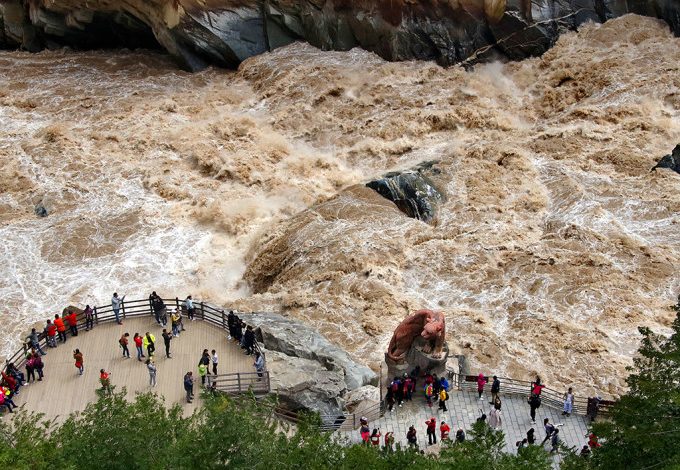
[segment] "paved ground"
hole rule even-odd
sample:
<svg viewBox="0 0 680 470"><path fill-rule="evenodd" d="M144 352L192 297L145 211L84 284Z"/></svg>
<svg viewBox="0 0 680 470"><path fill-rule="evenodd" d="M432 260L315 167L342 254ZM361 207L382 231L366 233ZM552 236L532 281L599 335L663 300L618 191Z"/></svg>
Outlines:
<svg viewBox="0 0 680 470"><path fill-rule="evenodd" d="M145 364L136 360L136 351L132 338L135 332L143 334L148 331L156 336L157 385L153 390L164 396L167 404L181 403L189 413L200 403L199 392L200 381L197 370L198 361L204 348L217 350L219 360L218 373L254 372L252 356L246 356L238 346L227 340L225 331L202 321L186 322L186 331L171 341L171 359L167 359L161 335L162 329L150 316L127 319L121 326L114 323L105 323L98 325L91 331L81 331L77 337L68 337L67 342L54 349L46 349L47 355L43 356L45 379L22 388L14 400L16 404L30 410L45 413L47 417L61 419L72 412L84 409L88 402L96 399L95 389L99 388L99 370L103 368L111 372L112 383L119 390L126 385L129 395L133 397L135 392L152 390L149 384L149 375ZM183 389L183 376L188 370L192 370L196 379L195 392L197 399L190 405L185 405L185 395ZM130 333L130 348L131 359L123 359L118 340L125 331ZM79 348L84 355L85 373L79 377L72 356L74 348Z"/></svg>
<svg viewBox="0 0 680 470"><path fill-rule="evenodd" d="M388 412L379 420L368 424L371 429L378 427L383 435L389 431L394 432L396 442L407 445L406 434L410 425L416 426L419 448L424 449L428 447L425 422L431 417L435 417L439 423L445 420L452 430L451 435L452 439L459 427L467 431L481 414L479 410L481 407L487 415L492 406L488 403L491 396L485 393L484 400L478 400L476 391L455 391L450 392L450 398L447 403L448 412L438 411L436 404L430 409L422 397L404 405L400 408L395 406L393 413ZM559 428L563 443L570 447L574 446L580 449L587 441L585 434L587 433L586 417L573 415L566 417L561 416L561 410L541 406L536 414L537 424L532 426L530 421L529 408L525 397L501 395L502 403L502 425L500 429L505 433L506 439L505 451L515 452L515 443L525 437L528 430L533 427L539 443L545 436L542 424L545 417L549 418L552 423L564 423ZM360 442L359 430L351 432L340 432L339 434L353 442ZM439 439L439 426L437 426L437 436ZM546 449L549 449L549 444L545 443Z"/></svg>

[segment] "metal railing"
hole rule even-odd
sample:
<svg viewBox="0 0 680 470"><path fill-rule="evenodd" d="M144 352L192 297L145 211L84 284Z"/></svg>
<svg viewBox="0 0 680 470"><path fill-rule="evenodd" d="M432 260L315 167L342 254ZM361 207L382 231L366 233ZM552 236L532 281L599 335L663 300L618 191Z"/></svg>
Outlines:
<svg viewBox="0 0 680 470"><path fill-rule="evenodd" d="M532 381L527 381L504 377L497 377L501 383L500 392L501 395L520 395L528 398L531 394ZM544 386L541 392L541 404L549 407L562 409L564 401L564 393ZM477 391L477 376L460 374L451 369L447 369L449 376L460 390L470 390ZM575 396L572 413L586 415L588 411L588 398ZM606 414L615 403L614 401L604 400L600 400L598 407L598 414ZM490 393L491 381L487 376L487 383L484 388L485 391Z"/></svg>
<svg viewBox="0 0 680 470"><path fill-rule="evenodd" d="M269 393L270 389L270 380L268 371L264 371L260 373L256 372L236 373L212 375L207 375L208 388L214 388L218 391L228 394L233 394L252 393L256 395Z"/></svg>
<svg viewBox="0 0 680 470"><path fill-rule="evenodd" d="M227 313L222 309L202 301L193 303L195 310L195 317L201 320L228 331ZM154 311L151 300L147 299L127 300L122 301L119 313L121 320L138 317L149 316L155 318ZM93 306L93 325L115 321L116 317L112 305ZM31 344L26 341L21 348L6 360L6 364L13 363L17 368L21 368L25 363L27 354L31 349ZM183 300L177 298L171 299L162 299L166 307L174 307L181 312L185 318L187 313ZM266 387L270 386L269 374L266 370L266 357L258 342L254 340L254 349L262 355L265 364L263 373L266 373ZM79 334L83 334L86 323L84 314L77 313L77 325ZM47 348L47 338L45 332L39 332L39 343L43 349ZM67 336L72 336L66 322L67 327L65 332ZM258 375L254 371L252 375ZM259 386L258 391L263 387Z"/></svg>
<svg viewBox="0 0 680 470"><path fill-rule="evenodd" d="M318 428L321 432L348 431L352 431L357 429L361 425L360 421L361 417L365 417L370 422L380 419L384 415L385 407L384 401L373 405L363 410L359 413L343 413L339 415L319 414L321 423ZM279 407L275 407L273 412L276 417L295 424L299 423L303 419L298 412Z"/></svg>

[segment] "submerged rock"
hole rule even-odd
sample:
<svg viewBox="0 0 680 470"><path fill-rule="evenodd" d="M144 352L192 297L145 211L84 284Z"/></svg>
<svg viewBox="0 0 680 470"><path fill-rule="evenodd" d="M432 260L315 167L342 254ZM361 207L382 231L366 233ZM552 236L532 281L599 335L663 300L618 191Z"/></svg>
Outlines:
<svg viewBox="0 0 680 470"><path fill-rule="evenodd" d="M35 206L34 211L37 217L45 217L48 215L48 211L42 203L39 203Z"/></svg>
<svg viewBox="0 0 680 470"><path fill-rule="evenodd" d="M671 154L665 156L650 170L653 171L659 168L667 168L672 170L680 174L680 143L674 149Z"/></svg>
<svg viewBox="0 0 680 470"><path fill-rule="evenodd" d="M416 170L388 173L382 178L368 182L366 186L374 190L384 197L394 202L400 210L410 217L429 223L434 223L437 218L439 208L444 197L431 180L423 174L424 167Z"/></svg>

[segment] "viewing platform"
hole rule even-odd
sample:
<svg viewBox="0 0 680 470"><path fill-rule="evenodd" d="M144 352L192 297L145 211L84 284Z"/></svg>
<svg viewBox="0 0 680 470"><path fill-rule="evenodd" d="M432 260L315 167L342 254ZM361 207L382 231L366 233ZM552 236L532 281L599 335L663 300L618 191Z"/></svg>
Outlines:
<svg viewBox="0 0 680 470"><path fill-rule="evenodd" d="M40 346L48 354L42 357L44 365L44 379L23 387L13 401L25 410L44 413L47 418L65 419L72 412L80 411L97 398L96 390L101 388L99 377L101 368L111 373L111 383L118 392L125 386L129 398L134 398L135 393L153 391L164 397L168 405L181 404L188 415L201 404L200 392L201 379L198 373L198 363L204 349L215 350L219 359L217 383L235 392L245 392L251 387L269 387L268 374L263 381L258 381L254 365L254 356L245 354L238 344L228 338L228 332L223 326L224 312L215 308L197 304L196 321L191 321L183 314L184 331L170 342L170 358L166 358L164 342L161 335L164 328L171 332L170 315L165 328L156 322L147 300L126 302L126 310L122 325L117 324L109 307L98 308L97 321L90 331L85 330L84 318L78 317L78 336L71 336L67 329L67 341L63 343L57 340L57 348L49 348L43 339ZM156 337L154 359L157 369L155 388L150 386L149 373L145 362L147 357L138 360L133 339L135 332L143 336L147 331ZM192 403L187 403L182 379L189 370L193 373L195 398ZM80 376L72 355L76 347L84 355L84 373ZM128 347L131 359L124 358L118 341L125 332L130 334ZM20 350L7 362L13 362L25 375L24 350ZM166 301L167 305L174 306L175 299ZM212 373L212 362L208 372Z"/></svg>

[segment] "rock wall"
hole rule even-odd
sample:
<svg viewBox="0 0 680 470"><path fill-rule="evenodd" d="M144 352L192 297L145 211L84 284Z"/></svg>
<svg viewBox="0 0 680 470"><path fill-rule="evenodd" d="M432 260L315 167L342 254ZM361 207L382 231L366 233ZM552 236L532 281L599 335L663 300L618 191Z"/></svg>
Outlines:
<svg viewBox="0 0 680 470"><path fill-rule="evenodd" d="M306 41L324 50L348 50L356 46L372 51L389 60L435 60L444 65L496 57L515 59L542 54L553 44L561 31L572 29L587 21L603 21L631 12L664 19L676 34L680 34L680 4L675 0L389 0L48 0L0 0L0 47L21 48L32 51L65 45L79 48L124 47L163 47L187 70L199 70L210 64L234 67L247 58L299 40Z"/></svg>
<svg viewBox="0 0 680 470"><path fill-rule="evenodd" d="M295 320L273 313L255 313L251 314L239 313L240 317L255 328L256 338L264 350L273 391L277 393L282 405L294 410L303 409L317 411L323 415L338 416L342 414L345 407L345 397L351 391L371 385L377 385L378 377L371 369L354 361L347 352L330 342L312 327Z"/></svg>

